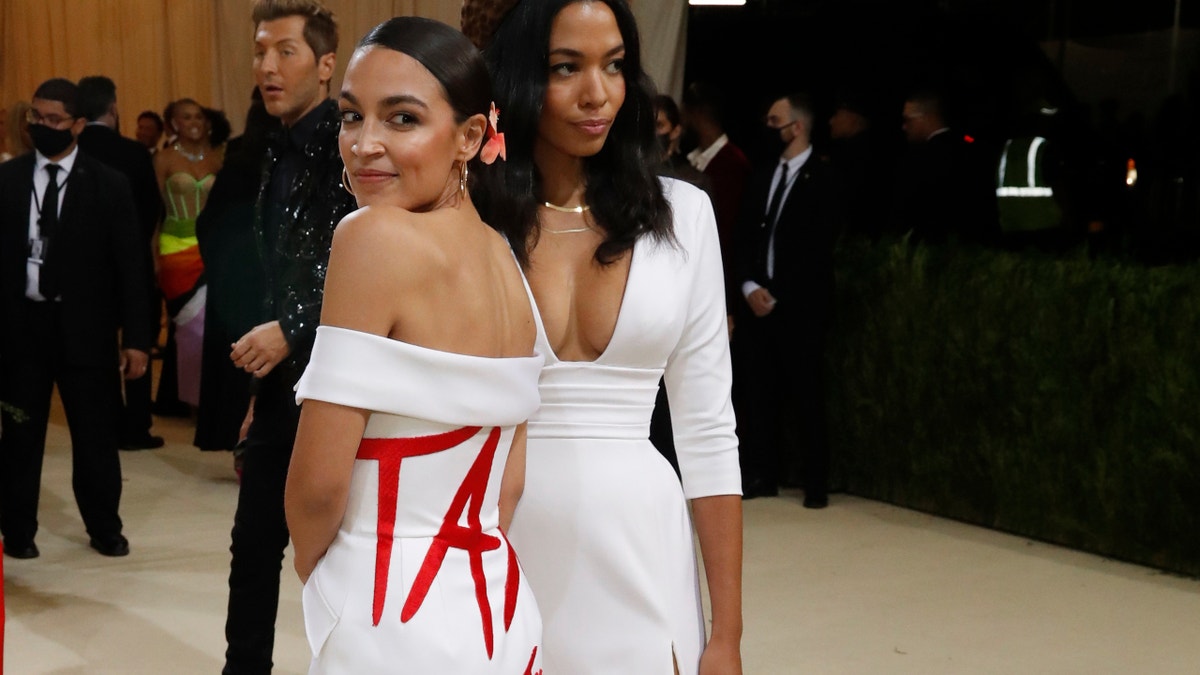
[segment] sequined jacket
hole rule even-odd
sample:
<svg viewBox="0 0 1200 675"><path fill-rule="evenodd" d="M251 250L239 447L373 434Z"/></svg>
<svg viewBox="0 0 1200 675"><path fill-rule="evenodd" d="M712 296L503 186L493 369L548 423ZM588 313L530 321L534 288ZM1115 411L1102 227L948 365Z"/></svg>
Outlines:
<svg viewBox="0 0 1200 675"><path fill-rule="evenodd" d="M343 189L341 176L343 168L337 142L340 125L337 106L331 106L328 113L320 121L303 149L305 160L296 175L289 190L284 221L271 246L265 233L263 216L272 174L281 156L280 145L272 144L264 161L255 212L255 233L264 270L267 290L265 301L268 320L278 320L290 348L290 356L276 369L282 371L290 386L298 379L308 362L320 317L325 279L334 229L340 220L357 207L353 197Z"/></svg>

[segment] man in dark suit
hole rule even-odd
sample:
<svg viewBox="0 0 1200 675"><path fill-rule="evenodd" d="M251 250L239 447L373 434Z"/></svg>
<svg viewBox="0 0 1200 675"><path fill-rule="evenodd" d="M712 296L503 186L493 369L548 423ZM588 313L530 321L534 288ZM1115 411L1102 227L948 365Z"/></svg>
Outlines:
<svg viewBox="0 0 1200 675"><path fill-rule="evenodd" d="M137 212L137 224L143 246L148 287L155 288L151 250L154 234L163 206L150 153L141 143L120 135L115 83L106 76L88 76L78 82L80 110L87 123L78 140L79 147L83 152L125 175L132 190ZM119 447L128 450L154 449L164 445L163 437L151 435L151 377L143 377L125 383L125 401ZM153 293L146 310L152 326L157 326L161 320L161 305L157 293Z"/></svg>
<svg viewBox="0 0 1200 675"><path fill-rule="evenodd" d="M936 244L959 242L991 244L998 238L999 228L996 210L993 160L963 134L952 127L943 95L934 89L917 89L908 95L904 104L902 128L908 142L894 182L894 226L901 232L911 232L912 240Z"/></svg>
<svg viewBox="0 0 1200 675"><path fill-rule="evenodd" d="M880 129L873 118L874 107L864 94L847 90L840 93L834 104L833 112L828 121L829 142L821 148L836 173L839 183L843 190L841 201L846 233L858 236L874 237L881 234L889 216L888 210L895 159L899 154L903 140L898 129Z"/></svg>
<svg viewBox="0 0 1200 675"><path fill-rule="evenodd" d="M76 142L86 123L79 113L77 86L57 77L41 84L33 96L28 122L36 151L0 165L0 313L7 329L0 332L0 399L21 409L29 418L20 424L7 416L0 442L0 524L5 554L21 559L39 556L35 542L41 471L52 389L57 384L72 440L74 494L93 548L105 556L124 556L130 551L118 512L121 490L121 470L117 445L121 403L121 374L130 379L145 377L152 331L146 316L147 278L131 193L125 176L78 150Z"/></svg>
<svg viewBox="0 0 1200 675"><path fill-rule="evenodd" d="M732 342L736 387L739 437L745 498L776 495L790 468L788 428L794 428L799 436L799 464L806 508L821 508L827 505L829 461L821 376L826 330L832 306L833 286L832 248L839 227L836 191L830 167L814 152L810 141L815 109L806 95L794 94L775 100L766 117L767 125L778 134L783 147L779 160L750 178L737 234L739 292Z"/></svg>

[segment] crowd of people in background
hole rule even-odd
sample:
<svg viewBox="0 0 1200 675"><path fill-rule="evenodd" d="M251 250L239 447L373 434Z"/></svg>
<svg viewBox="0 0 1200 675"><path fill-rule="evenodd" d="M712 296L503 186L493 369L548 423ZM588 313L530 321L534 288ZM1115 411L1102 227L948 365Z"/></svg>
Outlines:
<svg viewBox="0 0 1200 675"><path fill-rule="evenodd" d="M1111 246L1130 213L1136 176L1134 154L1143 154L1129 129L1117 123L1112 106L1099 106L1095 131L1073 111L1043 103L1012 116L1006 138L974 139L955 123L953 90L915 86L898 106L883 107L866 92L847 86L819 105L809 91L791 94L798 121L774 128L771 109L761 109L764 135L744 150L726 131L728 105L719 82L694 81L678 99L660 92L655 103L663 173L704 189L713 204L721 242L731 339L738 324L749 329L758 323L743 291L745 250L754 227L762 225L768 204L754 195L756 162L774 166L787 145L813 147L802 164L828 175L820 192L836 194L822 210L820 237L797 246L813 258L785 263L826 270L828 248L839 236L909 236L913 242L960 243L1063 254L1088 241L1095 251ZM195 419L195 445L203 450L234 451L239 472L248 376L228 362L228 345L248 329L254 310L242 289L262 286L253 273L254 237L234 223L245 219L251 195L236 195L237 208L220 199L208 210L209 196L228 156L237 155L239 180L228 180L224 188L251 184L271 123L255 88L244 137L230 139L231 126L224 113L189 98L168 102L161 113L146 109L137 115L134 139L120 138L115 83L100 74L79 81L87 125L79 146L119 169L128 178L151 256L152 321L162 329L152 354L164 362L154 396L149 379L127 382L120 443L126 451L162 447L162 438L151 433L152 415ZM0 112L0 159L10 159L34 148L28 133L29 102L14 101ZM747 495L772 494L777 484L800 485L802 469L791 465L772 470L776 478L761 480L745 465ZM665 391L662 387L651 433L657 446L674 462ZM755 416L759 377L747 375L745 415ZM830 294L809 288L812 302ZM829 308L813 307L817 317L827 316ZM757 445L751 431L742 446ZM750 348L745 359L765 352ZM813 504L823 501L818 486Z"/></svg>
<svg viewBox="0 0 1200 675"><path fill-rule="evenodd" d="M139 233L147 252L147 285L152 299L147 314L158 329L151 356L163 362L155 392L150 377L126 382L119 443L122 450L147 450L164 446L163 437L151 433L152 416L192 419L196 421L195 445L203 450L234 450L245 415L248 378L229 362L230 316L246 316L249 260L255 253L248 220L243 220L241 237L215 228L211 238L197 228L198 216L206 211L209 195L231 149L242 147L242 154L232 153L241 161L256 165L266 152L262 115L255 116L253 106L262 107L256 92L244 134L230 140L232 126L224 113L187 97L166 103L162 113L147 109L139 113L133 139L120 135L116 85L107 75L93 75L78 80L79 117L87 122L79 138L79 148L125 175L133 194ZM12 159L35 149L29 133L31 103L19 100L4 108L0 160ZM219 294L210 301L214 277ZM255 143L243 143L244 137L255 138Z"/></svg>
<svg viewBox="0 0 1200 675"><path fill-rule="evenodd" d="M821 376L825 333L833 312L833 253L838 241L848 238L908 240L911 244L944 247L969 246L1045 256L1118 254L1155 263L1185 255L1177 246L1169 256L1153 249L1153 235L1131 236L1135 224L1149 231L1165 210L1134 209L1133 202L1144 187L1138 184L1137 161L1163 162L1144 148L1139 152L1113 126L1093 128L1079 106L1055 105L1035 96L1009 102L1012 112L992 137L973 137L955 107L957 91L936 85L914 86L900 100L884 106L869 92L845 85L819 103L811 92L780 92L757 112L762 137L743 134L746 146L726 131L730 105L719 83L694 81L678 100L663 94L658 99L658 133L663 153L660 173L692 182L710 194L721 236L734 365L734 402L737 409L744 497L775 496L780 487L803 488L806 506L817 509L827 504L830 477ZM651 435L671 458L669 416L660 411ZM1180 194L1169 203L1195 211L1195 195ZM1178 177L1158 180L1180 188L1195 181ZM659 411L670 408L660 397Z"/></svg>
<svg viewBox="0 0 1200 675"><path fill-rule="evenodd" d="M1127 218L1136 175L1131 136L1120 129L1109 105L1098 108L1100 129L1083 133L1077 114L1047 103L1029 106L1010 120L1008 138L974 139L954 124L953 91L915 86L896 109L884 109L866 93L847 86L820 107L809 92L787 94L774 102L789 113L762 109L764 136L753 143L757 161L774 166L798 146L801 188L818 181L827 204L820 206L818 237L795 245L811 258L791 260L770 234L766 246L784 262L779 269L797 265L813 270L804 283L813 318L827 316L828 248L840 236L908 235L913 242L960 243L1062 253L1090 240L1098 251ZM244 434L247 375L229 362L227 346L249 328L254 311L241 289L262 286L253 273L254 237L234 223L244 219L252 195L236 194L236 207L219 198L208 210L210 194L228 156L236 156L237 179L221 187L250 184L271 125L256 87L243 138L230 139L231 126L224 113L189 98L168 102L161 113L146 109L137 115L134 140L120 137L115 83L99 74L80 80L81 116L88 121L79 146L122 172L130 182L150 259L151 321L162 328L152 354L164 362L155 395L149 378L127 382L119 446L127 450L160 448L164 440L151 432L152 415L196 419L195 445L204 450L235 451ZM720 83L697 81L687 86L679 100L661 92L656 100L657 131L662 154L661 173L698 185L712 201L721 243L730 334L736 348L739 324L749 336L761 319L742 287L748 282L745 260L755 227L762 228L769 203L777 188L756 173L749 155L726 131L727 106ZM11 159L34 148L28 132L29 102L13 101L0 114L0 159ZM763 471L745 465L747 495L772 494L778 484L800 484L799 466L772 468L773 479L754 478ZM753 417L765 402L754 402L768 368L753 366L754 356L771 352L755 348L746 350L746 386L745 415ZM669 417L663 388L652 430L657 445L673 460ZM823 502L822 488L814 487L814 504ZM743 448L759 444L748 431ZM784 191L789 193L798 176L792 174ZM812 374L799 378L817 388ZM821 350L817 343L799 351Z"/></svg>

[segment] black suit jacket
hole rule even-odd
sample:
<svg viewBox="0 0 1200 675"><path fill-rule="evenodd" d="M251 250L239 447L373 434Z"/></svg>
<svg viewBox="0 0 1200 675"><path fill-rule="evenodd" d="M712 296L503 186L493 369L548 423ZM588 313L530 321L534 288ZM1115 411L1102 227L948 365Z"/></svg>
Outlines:
<svg viewBox="0 0 1200 675"><path fill-rule="evenodd" d="M153 329L146 311L149 291L144 242L137 231L135 209L128 182L122 174L80 151L67 180L57 233L48 256L58 273L60 294L58 328L65 350L62 363L73 366L116 367L120 332L121 347L150 351ZM0 165L0 313L5 329L0 331L0 359L20 358L26 351L22 326L27 324L25 291L28 236L35 153L29 153Z"/></svg>
<svg viewBox="0 0 1200 675"><path fill-rule="evenodd" d="M752 316L740 286L751 279L769 290L779 303L775 310L795 320L813 320L824 322L831 307L834 284L833 247L841 226L834 174L826 159L814 152L801 168L780 210L775 230L773 278L767 278L766 256L770 229L764 221L770 189L779 162L757 170L749 179L738 227L737 252L738 262L737 295L742 316Z"/></svg>
<svg viewBox="0 0 1200 675"><path fill-rule="evenodd" d="M994 166L987 153L967 142L961 134L951 130L937 135L923 143L910 145L898 166L898 173L895 180L894 219L901 232L911 231L914 240L937 243L953 240L980 243L993 243L997 237L999 228L996 215Z"/></svg>
<svg viewBox="0 0 1200 675"><path fill-rule="evenodd" d="M109 127L97 124L88 124L78 139L79 148L90 156L126 175L131 188L138 218L140 231L147 243L151 240L164 208L151 155L146 147L134 140L124 137Z"/></svg>

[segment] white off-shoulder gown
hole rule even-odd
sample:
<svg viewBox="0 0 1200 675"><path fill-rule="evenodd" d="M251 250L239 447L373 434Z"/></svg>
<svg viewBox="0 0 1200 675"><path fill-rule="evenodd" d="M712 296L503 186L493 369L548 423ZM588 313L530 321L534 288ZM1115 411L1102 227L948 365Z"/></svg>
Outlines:
<svg viewBox="0 0 1200 675"><path fill-rule="evenodd" d="M537 380L543 357L489 358L442 352L352 330L321 326L309 364L297 387L297 398L325 401L372 411L354 465L348 506L336 538L305 584L302 596L306 631L312 652L311 674L409 673L414 674L536 675L542 669L540 614L515 554L498 527L498 499L501 480L516 425L526 420L538 405Z"/></svg>
<svg viewBox="0 0 1200 675"><path fill-rule="evenodd" d="M525 489L509 533L542 610L545 675L671 675L673 653L682 675L695 675L706 636L687 498L741 493L734 415L730 401L731 377L722 270L715 218L707 195L687 183L668 179L663 182L674 210L676 245L642 238L635 246L624 296L610 344L595 362L563 362L552 353L539 317L538 351L547 357L540 381L541 406L529 422ZM665 375L682 482L647 437L659 379Z"/></svg>

